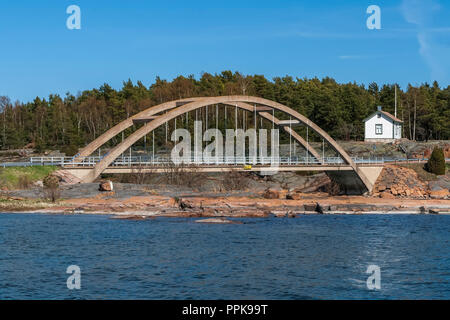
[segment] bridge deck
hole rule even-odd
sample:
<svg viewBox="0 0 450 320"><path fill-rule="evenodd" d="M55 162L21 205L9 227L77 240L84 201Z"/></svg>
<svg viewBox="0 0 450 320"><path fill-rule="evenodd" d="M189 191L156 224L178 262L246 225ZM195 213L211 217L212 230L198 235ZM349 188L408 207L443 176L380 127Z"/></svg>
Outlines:
<svg viewBox="0 0 450 320"><path fill-rule="evenodd" d="M217 159L213 157L199 161L198 162L195 158L191 159L191 164L184 166L191 166L197 168L203 167L206 170L221 170L227 168L234 170L242 168L246 165L252 165L254 172L272 166L284 167L284 170L302 171L313 170L346 170L350 167L340 157L329 157L318 160L314 158L304 157L280 157L276 160L269 157L262 158L258 157L256 159L247 157L243 158ZM133 157L120 157L109 166L108 169L146 168L149 169L166 168L173 165L172 161L166 157L131 156ZM29 163L22 163L22 165L52 165L61 166L67 168L93 168L103 157L86 157L76 162L70 157L35 157L31 158ZM359 158L355 157L351 158L358 167L365 166L382 166L388 164L426 163L427 159L393 159L378 157L380 158ZM445 160L450 163L450 158Z"/></svg>

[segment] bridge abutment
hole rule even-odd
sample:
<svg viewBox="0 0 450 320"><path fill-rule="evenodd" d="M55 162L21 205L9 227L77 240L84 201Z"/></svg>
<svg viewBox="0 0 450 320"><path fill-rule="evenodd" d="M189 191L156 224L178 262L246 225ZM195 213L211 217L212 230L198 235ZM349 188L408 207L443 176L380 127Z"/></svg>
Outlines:
<svg viewBox="0 0 450 320"><path fill-rule="evenodd" d="M95 177L94 173L94 169L90 168L64 168L64 170L68 171L74 176L80 179L82 183L90 183L94 181L96 177Z"/></svg>

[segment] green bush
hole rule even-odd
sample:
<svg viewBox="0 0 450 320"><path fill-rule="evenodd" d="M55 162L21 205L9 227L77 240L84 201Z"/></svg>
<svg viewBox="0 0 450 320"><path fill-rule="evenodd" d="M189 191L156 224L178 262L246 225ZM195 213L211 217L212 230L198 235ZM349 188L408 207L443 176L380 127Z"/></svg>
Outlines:
<svg viewBox="0 0 450 320"><path fill-rule="evenodd" d="M425 165L425 170L431 173L438 175L444 175L445 173L445 166L446 168L444 153L442 149L438 147L435 147L428 161Z"/></svg>
<svg viewBox="0 0 450 320"><path fill-rule="evenodd" d="M53 175L50 174L43 179L43 183L44 187L49 188L58 188L59 186L59 180L57 176Z"/></svg>

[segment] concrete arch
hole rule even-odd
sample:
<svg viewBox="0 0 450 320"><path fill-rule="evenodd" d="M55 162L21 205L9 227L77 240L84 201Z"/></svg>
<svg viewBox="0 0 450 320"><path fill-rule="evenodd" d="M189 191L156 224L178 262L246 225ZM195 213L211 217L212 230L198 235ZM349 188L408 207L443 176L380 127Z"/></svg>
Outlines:
<svg viewBox="0 0 450 320"><path fill-rule="evenodd" d="M92 181L97 177L119 156L142 137L166 122L187 112L193 111L208 105L219 104L239 103L240 102L257 104L270 107L283 112L300 121L317 133L332 146L332 147L355 172L366 187L370 191L373 185L362 171L356 165L348 154L323 130L307 118L294 110L288 107L276 102L262 98L249 96L223 96L221 97L202 98L196 101L191 102L175 108L172 106L174 102L168 103L167 109L161 108L160 112L171 108L171 111L157 117L144 126L140 128L133 133L125 140L110 151L94 168L89 175L85 177L85 182Z"/></svg>
<svg viewBox="0 0 450 320"><path fill-rule="evenodd" d="M170 110L176 108L176 104L181 103L202 101L205 99L211 99L204 97L198 97L196 98L191 98L172 101L161 104L147 109L123 121L106 132L83 149L75 159L90 155L93 152L100 146L133 124L133 120L138 119L145 119L146 117L150 117L160 112ZM306 141L298 134L288 126L282 126L283 129L289 134L313 156L321 163L321 158L318 152ZM244 102L233 102L226 102L220 103L232 107L236 106L241 109L251 112L254 112L254 106ZM263 111L260 116L275 123L275 125L279 126L279 119ZM86 178L90 181L95 179L98 175L93 178ZM171 118L166 121L172 120ZM150 133L153 129L147 133ZM165 120L162 124L166 122Z"/></svg>

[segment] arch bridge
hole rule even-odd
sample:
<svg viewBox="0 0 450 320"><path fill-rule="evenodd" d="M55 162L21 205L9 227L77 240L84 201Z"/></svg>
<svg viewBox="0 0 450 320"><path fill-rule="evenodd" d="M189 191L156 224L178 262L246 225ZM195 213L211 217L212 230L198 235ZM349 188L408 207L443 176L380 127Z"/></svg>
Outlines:
<svg viewBox="0 0 450 320"><path fill-rule="evenodd" d="M232 118L234 113L234 129L238 129L238 109L242 114L242 125L249 124L249 114L253 121L252 125L253 129L263 128L263 121L270 124L269 128L278 128L289 136L289 141L295 140L305 151L305 157L291 156L291 142L288 157L277 157L276 161L277 167L273 170L273 162L269 165L262 156L251 159L246 157L230 159L217 154L210 159L203 159L199 162L194 162L197 170L212 172L219 172L233 170L268 171L272 170L283 171L324 171L336 178L339 183L347 184L358 193L371 192L376 179L381 171L381 166L376 164L357 164L338 143L322 129L303 115L292 109L277 102L258 97L248 96L220 96L216 97L199 97L176 100L153 106L126 119L108 130L86 146L76 155L64 164L65 168L81 178L83 182L92 182L102 173L119 173L132 172L137 165L144 170L150 170L154 171L163 170L164 158L156 157L154 141L155 130L166 124L166 140L167 138L167 124L170 120L175 122L174 128L180 129L176 124L177 118L185 116L182 122L189 125L189 115L197 120L199 110L206 111L206 119L205 129L210 128L214 123L208 123L208 106L215 115L215 128L218 129L219 108L224 116ZM153 134L152 155L143 161L131 156L123 157L133 145L141 139L146 138L148 134ZM134 125L140 127L102 156L95 157L91 156L106 143ZM327 144L335 153L337 157L325 158L323 148L321 153L314 148L309 141L309 132L314 133L320 137L323 145ZM303 135L306 131L306 138L294 129L299 126L303 127ZM275 112L283 118L289 118L288 120L275 117ZM269 160L273 161L273 149ZM249 163L253 166L241 166Z"/></svg>

